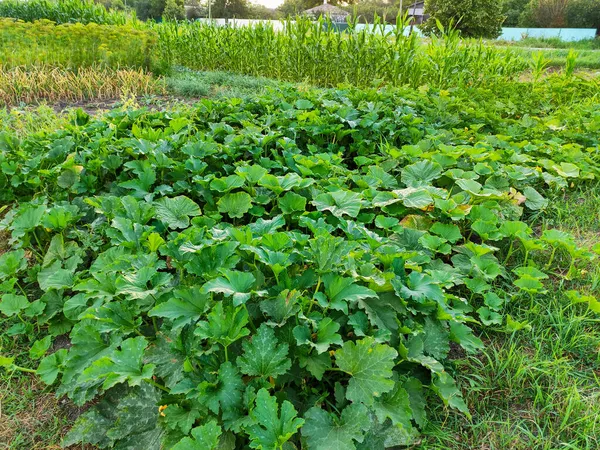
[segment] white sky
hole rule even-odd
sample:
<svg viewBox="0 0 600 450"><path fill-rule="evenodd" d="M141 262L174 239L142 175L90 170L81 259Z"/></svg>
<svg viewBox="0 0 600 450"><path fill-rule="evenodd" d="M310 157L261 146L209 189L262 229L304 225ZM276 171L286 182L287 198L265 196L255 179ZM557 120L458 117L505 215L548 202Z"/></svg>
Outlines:
<svg viewBox="0 0 600 450"><path fill-rule="evenodd" d="M252 3L256 4L263 5L269 8L276 8L282 4L284 0L252 0Z"/></svg>

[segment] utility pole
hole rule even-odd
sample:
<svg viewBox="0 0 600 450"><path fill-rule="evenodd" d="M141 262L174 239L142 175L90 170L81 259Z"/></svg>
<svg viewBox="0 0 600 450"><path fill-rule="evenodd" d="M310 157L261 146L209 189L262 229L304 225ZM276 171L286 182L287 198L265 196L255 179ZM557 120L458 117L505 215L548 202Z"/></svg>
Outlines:
<svg viewBox="0 0 600 450"><path fill-rule="evenodd" d="M211 11L211 0L208 0L208 12L209 22L212 18Z"/></svg>

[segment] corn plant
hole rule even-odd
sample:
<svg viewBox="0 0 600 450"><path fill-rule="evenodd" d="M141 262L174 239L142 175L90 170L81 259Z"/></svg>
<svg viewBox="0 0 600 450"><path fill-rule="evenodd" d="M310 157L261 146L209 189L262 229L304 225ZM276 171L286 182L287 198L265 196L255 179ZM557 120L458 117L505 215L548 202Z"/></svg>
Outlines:
<svg viewBox="0 0 600 450"><path fill-rule="evenodd" d="M341 83L349 83L358 86L369 86L378 81L388 84L418 86L426 84L442 87L461 85L477 85L493 81L515 79L527 66L513 51L486 47L480 42L462 41L457 31L444 29L440 36L424 44L415 34L406 34L408 23L407 16L398 16L395 29L391 32L377 19L369 29L359 29L356 22L349 22L346 32L338 32L326 18L313 21L301 17L283 22L283 31L276 31L271 23L261 23L247 27L220 27L212 23L165 23L150 25L159 35L159 50L161 58L171 63L199 70L219 70L281 79L287 81L304 81L321 86L336 86Z"/></svg>

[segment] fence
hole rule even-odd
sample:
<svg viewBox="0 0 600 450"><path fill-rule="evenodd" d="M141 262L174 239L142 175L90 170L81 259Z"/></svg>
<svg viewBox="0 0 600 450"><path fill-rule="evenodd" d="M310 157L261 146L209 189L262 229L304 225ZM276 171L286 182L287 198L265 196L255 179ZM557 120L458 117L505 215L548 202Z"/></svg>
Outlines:
<svg viewBox="0 0 600 450"><path fill-rule="evenodd" d="M559 28L502 28L502 34L498 39L505 40L518 41L525 37L540 38L559 38L564 41L577 41L589 39L594 39L596 36L596 29Z"/></svg>
<svg viewBox="0 0 600 450"><path fill-rule="evenodd" d="M502 28L502 35L497 39L516 41L523 39L525 37L557 37L565 41L576 41L596 38L596 29L553 28ZM241 27L246 26L250 26L262 22L270 22L276 31L280 31L284 29L284 22L276 20L265 21L252 19L212 19L215 24L221 26ZM382 29L385 33L394 31L394 25L380 25L376 26L369 24L357 24L356 30L370 29L380 33ZM335 24L340 31L346 28L346 23ZM422 35L418 27L413 27L412 32ZM411 32L411 28L407 28L403 31L405 35ZM202 18L197 20L208 22L210 19Z"/></svg>

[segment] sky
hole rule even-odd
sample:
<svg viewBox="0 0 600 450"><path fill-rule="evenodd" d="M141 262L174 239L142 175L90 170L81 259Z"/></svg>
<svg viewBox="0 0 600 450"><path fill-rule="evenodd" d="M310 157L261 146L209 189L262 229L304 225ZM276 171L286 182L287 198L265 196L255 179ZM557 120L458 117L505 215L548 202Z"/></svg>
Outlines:
<svg viewBox="0 0 600 450"><path fill-rule="evenodd" d="M263 5L269 8L275 8L279 6L283 3L283 0L252 0L251 2L255 4Z"/></svg>

